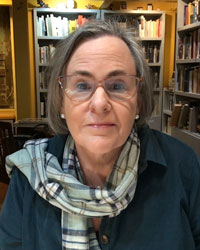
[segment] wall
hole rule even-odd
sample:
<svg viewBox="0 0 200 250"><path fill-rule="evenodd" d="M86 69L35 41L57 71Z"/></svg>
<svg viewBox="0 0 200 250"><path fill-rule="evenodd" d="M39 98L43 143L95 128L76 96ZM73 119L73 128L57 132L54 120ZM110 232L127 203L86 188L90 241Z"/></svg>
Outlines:
<svg viewBox="0 0 200 250"><path fill-rule="evenodd" d="M30 58L29 56L30 74L30 84L31 100L32 98L31 103L32 103L30 111L30 117L32 118L36 118L36 106L35 102L36 98L35 78L35 67L34 50L34 45L33 40L34 42L33 31L33 14L31 10L28 10L28 27L29 45L29 52Z"/></svg>
<svg viewBox="0 0 200 250"><path fill-rule="evenodd" d="M0 0L0 5L7 5L5 6L10 5L11 7L12 3L12 0Z"/></svg>
<svg viewBox="0 0 200 250"><path fill-rule="evenodd" d="M75 1L75 7L79 9L84 9L88 8L86 7L89 3L91 5L93 9L99 9L101 5L104 2L102 1L98 1L100 0L95 1L89 0L79 0ZM58 4L63 3L67 3L67 0L43 0L43 2L49 6L51 8L55 8ZM31 0L27 1L29 2L29 7L38 7L37 2L36 0Z"/></svg>

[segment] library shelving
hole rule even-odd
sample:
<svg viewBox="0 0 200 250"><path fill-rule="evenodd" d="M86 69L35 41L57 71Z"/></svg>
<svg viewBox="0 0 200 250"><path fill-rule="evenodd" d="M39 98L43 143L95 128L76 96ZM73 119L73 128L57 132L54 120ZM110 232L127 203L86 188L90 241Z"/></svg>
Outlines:
<svg viewBox="0 0 200 250"><path fill-rule="evenodd" d="M163 103L162 120L162 131L166 133L171 135L171 125L170 125L172 113L173 108L174 104L174 90L168 88L164 88L163 91Z"/></svg>
<svg viewBox="0 0 200 250"><path fill-rule="evenodd" d="M163 75L164 51L165 25L165 12L161 11L125 10L118 11L106 10L101 10L101 19L105 20L109 20L113 19L117 21L121 25L127 27L133 28L137 31L140 38L145 56L152 73L153 77L154 85L154 90L153 88L155 103L155 107L153 115L149 123L150 127L155 128L153 129L161 130L162 118L162 97Z"/></svg>
<svg viewBox="0 0 200 250"><path fill-rule="evenodd" d="M33 8L34 34L35 56L36 87L37 101L37 117L40 118L46 117L47 86L48 84L45 78L45 68L48 66L49 60L55 48L57 42L66 37L69 33L74 31L77 27L77 26L82 24L88 19L100 19L100 11L98 10L74 9L70 10L66 9L64 10L49 8Z"/></svg>
<svg viewBox="0 0 200 250"><path fill-rule="evenodd" d="M196 0L192 2L182 0L178 0L177 19L177 30L176 47L175 80L176 78L174 97L175 95L175 102L177 105L181 104L181 110L179 116L179 125L172 126L172 136L176 137L189 145L200 155L200 127L199 129L200 123L200 65L199 67L200 59L200 10L199 1ZM181 124L180 121L183 116L184 124Z"/></svg>

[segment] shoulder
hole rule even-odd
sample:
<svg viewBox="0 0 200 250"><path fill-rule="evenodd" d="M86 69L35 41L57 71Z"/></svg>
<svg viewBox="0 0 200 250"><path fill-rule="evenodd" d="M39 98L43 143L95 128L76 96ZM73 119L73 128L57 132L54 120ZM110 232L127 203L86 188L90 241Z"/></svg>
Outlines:
<svg viewBox="0 0 200 250"><path fill-rule="evenodd" d="M165 172L169 179L174 178L176 179L176 183L182 183L185 188L189 190L193 189L195 181L200 187L200 162L199 158L192 148L188 146L180 141L168 135L158 131L147 128L145 128L139 132L139 135L141 143L141 158L148 162L148 164L155 166L161 165L164 166Z"/></svg>
<svg viewBox="0 0 200 250"><path fill-rule="evenodd" d="M156 130L145 127L146 128L141 128L139 132L139 136L141 141L141 144L146 144L146 146L152 147L152 146L156 147L156 150L161 150L161 153L166 157L171 157L175 156L176 160L180 159L181 160L185 159L192 158L196 159L197 161L199 160L197 155L192 148L179 140L171 136Z"/></svg>
<svg viewBox="0 0 200 250"><path fill-rule="evenodd" d="M141 156L142 161L151 162L155 165L156 164L162 165L166 167L168 173L173 173L180 176L185 179L192 181L193 178L197 179L200 183L200 163L199 158L192 148L180 141L168 135L158 131L146 127L142 128L138 132L141 144Z"/></svg>

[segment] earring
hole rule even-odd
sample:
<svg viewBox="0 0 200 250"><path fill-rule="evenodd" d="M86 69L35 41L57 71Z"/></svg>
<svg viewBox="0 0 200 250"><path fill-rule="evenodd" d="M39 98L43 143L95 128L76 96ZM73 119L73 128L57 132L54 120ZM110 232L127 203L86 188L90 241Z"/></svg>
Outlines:
<svg viewBox="0 0 200 250"><path fill-rule="evenodd" d="M63 120L65 118L64 114L62 114L64 113L60 114L60 116Z"/></svg>
<svg viewBox="0 0 200 250"><path fill-rule="evenodd" d="M135 116L135 120L138 120L139 119L139 115L138 114Z"/></svg>

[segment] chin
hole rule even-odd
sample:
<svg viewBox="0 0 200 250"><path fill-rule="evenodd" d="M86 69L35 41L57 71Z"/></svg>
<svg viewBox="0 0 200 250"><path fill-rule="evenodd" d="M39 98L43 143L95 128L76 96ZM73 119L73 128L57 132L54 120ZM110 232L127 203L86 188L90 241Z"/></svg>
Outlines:
<svg viewBox="0 0 200 250"><path fill-rule="evenodd" d="M86 150L87 150L95 154L95 153L100 154L105 154L111 152L116 149L121 147L124 144L114 140L110 141L103 139L99 139L101 140L91 140L93 141L87 140L87 148L85 143L84 145L82 146L86 148Z"/></svg>

